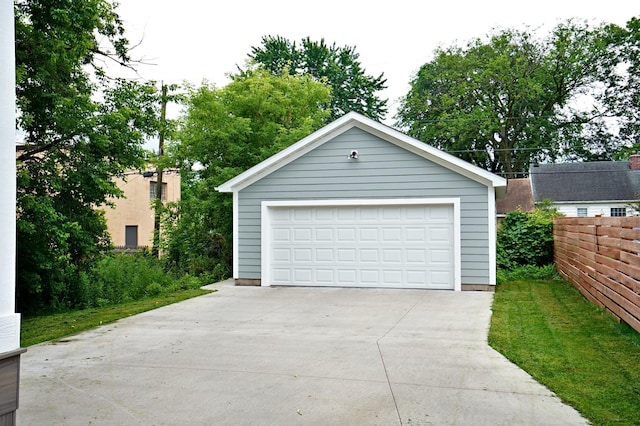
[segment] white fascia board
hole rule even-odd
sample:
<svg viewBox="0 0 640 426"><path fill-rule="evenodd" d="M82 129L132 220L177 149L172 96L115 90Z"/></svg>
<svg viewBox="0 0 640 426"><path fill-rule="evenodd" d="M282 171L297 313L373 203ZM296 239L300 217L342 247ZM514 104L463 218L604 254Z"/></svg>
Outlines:
<svg viewBox="0 0 640 426"><path fill-rule="evenodd" d="M453 205L459 203L459 198L451 197L445 197L441 198L381 198L361 199L357 198L335 199L315 199L293 200L266 200L261 202L262 207L266 208L275 207L325 207L329 206L333 207L350 206L394 206L417 205Z"/></svg>
<svg viewBox="0 0 640 426"><path fill-rule="evenodd" d="M238 193L234 191L233 196L233 207L232 205L233 213L233 223L232 227L233 231L233 237L232 241L233 247L233 278L238 280L239 276L239 204Z"/></svg>
<svg viewBox="0 0 640 426"><path fill-rule="evenodd" d="M344 116L323 127L297 142L254 166L237 176L227 181L215 188L218 192L232 192L241 190L265 176L321 145L349 128L344 125L353 120L357 114L355 113L349 113Z"/></svg>
<svg viewBox="0 0 640 426"><path fill-rule="evenodd" d="M221 192L231 192L238 191L250 185L263 177L305 154L352 127L357 127L429 160L480 183L498 189L500 197L506 192L506 179L471 164L454 156L413 138L397 130L355 112L351 112L347 114L244 172L215 188Z"/></svg>
<svg viewBox="0 0 640 426"><path fill-rule="evenodd" d="M497 228L496 205L495 196L493 196L491 188L488 188L488 230L489 252L489 285L497 285Z"/></svg>
<svg viewBox="0 0 640 426"><path fill-rule="evenodd" d="M375 135L436 163L442 166L457 172L471 179L495 188L504 187L506 192L507 180L495 174L478 167L423 142L417 140L397 130L372 120L368 119L364 126L358 126L364 130L368 130Z"/></svg>

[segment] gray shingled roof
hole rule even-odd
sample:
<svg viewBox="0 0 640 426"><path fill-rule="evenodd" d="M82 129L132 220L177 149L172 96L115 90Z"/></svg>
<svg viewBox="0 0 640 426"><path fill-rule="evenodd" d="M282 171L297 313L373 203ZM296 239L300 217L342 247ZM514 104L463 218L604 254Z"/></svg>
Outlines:
<svg viewBox="0 0 640 426"><path fill-rule="evenodd" d="M531 165L530 176L535 203L545 199L550 199L557 202L564 201L630 201L636 199L640 193L640 170L631 170L628 161L604 161L600 162L593 162Z"/></svg>

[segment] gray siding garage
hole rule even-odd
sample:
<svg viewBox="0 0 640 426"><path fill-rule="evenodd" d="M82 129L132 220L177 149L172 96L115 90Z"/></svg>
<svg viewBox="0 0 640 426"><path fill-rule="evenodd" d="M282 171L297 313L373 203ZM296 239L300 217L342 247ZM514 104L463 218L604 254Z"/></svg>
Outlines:
<svg viewBox="0 0 640 426"><path fill-rule="evenodd" d="M238 282L266 285L293 285L462 289L486 288L495 284L495 196L506 188L505 180L356 113L350 113L217 188L234 194L234 277Z"/></svg>

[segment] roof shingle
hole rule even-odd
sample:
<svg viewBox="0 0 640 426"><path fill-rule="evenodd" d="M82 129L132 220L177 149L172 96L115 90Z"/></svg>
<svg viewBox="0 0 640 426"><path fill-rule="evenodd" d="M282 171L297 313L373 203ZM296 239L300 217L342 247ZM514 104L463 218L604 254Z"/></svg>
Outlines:
<svg viewBox="0 0 640 426"><path fill-rule="evenodd" d="M539 202L546 198L555 202L606 201L631 201L637 198L640 193L640 170L631 170L628 161L602 161L600 162L566 163L556 164L540 164L532 165L530 169L530 178L535 202Z"/></svg>

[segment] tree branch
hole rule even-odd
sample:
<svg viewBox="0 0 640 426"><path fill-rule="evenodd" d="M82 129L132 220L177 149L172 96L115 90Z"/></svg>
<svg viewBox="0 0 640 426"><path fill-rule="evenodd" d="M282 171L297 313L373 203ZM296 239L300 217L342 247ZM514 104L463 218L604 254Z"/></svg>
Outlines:
<svg viewBox="0 0 640 426"><path fill-rule="evenodd" d="M63 140L57 139L45 145L38 146L32 149L26 149L26 145L24 150L16 159L16 161L27 161L33 158L38 154L47 151L52 148L56 146Z"/></svg>

